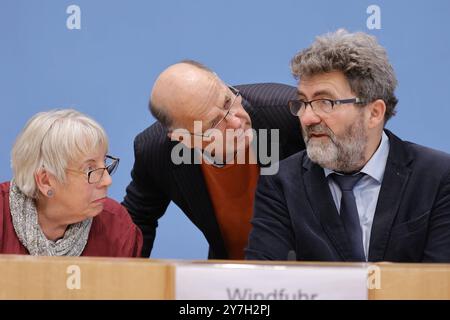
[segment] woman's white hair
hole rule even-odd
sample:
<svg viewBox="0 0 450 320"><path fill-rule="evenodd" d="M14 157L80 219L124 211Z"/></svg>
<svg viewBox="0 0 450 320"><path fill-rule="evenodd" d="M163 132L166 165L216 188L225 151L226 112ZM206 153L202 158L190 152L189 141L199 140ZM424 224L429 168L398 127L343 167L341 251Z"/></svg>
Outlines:
<svg viewBox="0 0 450 320"><path fill-rule="evenodd" d="M107 152L108 146L108 140L104 129L95 121L89 117L73 109L61 109L38 113L31 118L17 138L12 150L11 164L15 183L24 194L32 198L37 198L39 193L34 174L43 169L52 174L60 183L65 183L67 165L72 161L77 161L81 157L102 148Z"/></svg>

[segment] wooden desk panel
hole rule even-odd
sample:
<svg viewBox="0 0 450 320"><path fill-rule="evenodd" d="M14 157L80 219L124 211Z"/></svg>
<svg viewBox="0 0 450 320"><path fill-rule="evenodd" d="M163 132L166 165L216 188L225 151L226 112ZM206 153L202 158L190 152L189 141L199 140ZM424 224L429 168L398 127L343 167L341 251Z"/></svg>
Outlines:
<svg viewBox="0 0 450 320"><path fill-rule="evenodd" d="M0 255L0 299L170 299L173 295L173 286L171 278L171 268L168 264L144 259L97 258L53 257L37 257L14 255Z"/></svg>
<svg viewBox="0 0 450 320"><path fill-rule="evenodd" d="M401 264L379 263L375 265L380 266L381 274L381 289L369 290L369 300L375 300L400 299L441 299L450 300L450 264Z"/></svg>
<svg viewBox="0 0 450 320"><path fill-rule="evenodd" d="M215 266L222 264L254 264L271 266L294 265L299 267L324 266L345 267L358 265L377 270L379 277L381 289L369 289L369 300L392 299L450 299L450 264L397 264L387 263L365 264L309 262L288 262L284 261L272 262L227 261L223 260L209 261L187 261L136 259L71 257L35 257L20 255L0 255L0 299L173 299L175 290L174 271L178 263L187 264L199 264Z"/></svg>

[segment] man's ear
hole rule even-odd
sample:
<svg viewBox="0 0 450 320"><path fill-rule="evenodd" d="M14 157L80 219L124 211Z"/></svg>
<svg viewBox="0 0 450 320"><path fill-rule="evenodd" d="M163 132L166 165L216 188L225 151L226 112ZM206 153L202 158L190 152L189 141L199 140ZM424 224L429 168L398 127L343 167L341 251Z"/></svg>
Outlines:
<svg viewBox="0 0 450 320"><path fill-rule="evenodd" d="M54 185L53 180L50 173L46 170L43 168L39 169L34 175L34 177L37 187L41 193L45 196L54 192Z"/></svg>
<svg viewBox="0 0 450 320"><path fill-rule="evenodd" d="M384 126L386 109L386 105L384 101L380 99L378 99L368 105L369 111L369 128L373 128L377 127L381 125Z"/></svg>

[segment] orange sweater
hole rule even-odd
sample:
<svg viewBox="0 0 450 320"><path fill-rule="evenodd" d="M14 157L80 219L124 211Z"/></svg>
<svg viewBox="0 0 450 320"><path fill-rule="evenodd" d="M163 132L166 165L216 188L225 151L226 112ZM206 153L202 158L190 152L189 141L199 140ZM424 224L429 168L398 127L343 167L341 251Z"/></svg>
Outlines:
<svg viewBox="0 0 450 320"><path fill-rule="evenodd" d="M259 168L258 164L230 164L220 168L202 162L201 167L206 184L227 251L230 259L239 260L244 259L244 249L247 245L249 233L251 228L251 220L253 213L254 196L259 175Z"/></svg>

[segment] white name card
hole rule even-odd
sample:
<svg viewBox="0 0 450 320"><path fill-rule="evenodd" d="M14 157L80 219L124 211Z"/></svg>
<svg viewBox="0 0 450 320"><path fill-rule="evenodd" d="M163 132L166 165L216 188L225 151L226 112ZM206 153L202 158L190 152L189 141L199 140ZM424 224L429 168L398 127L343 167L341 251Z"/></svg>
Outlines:
<svg viewBox="0 0 450 320"><path fill-rule="evenodd" d="M334 267L322 266L279 266L232 264L178 264L175 270L175 299L198 300L317 300L351 299L364 300L368 299L367 274L367 268L355 266L338 266Z"/></svg>

